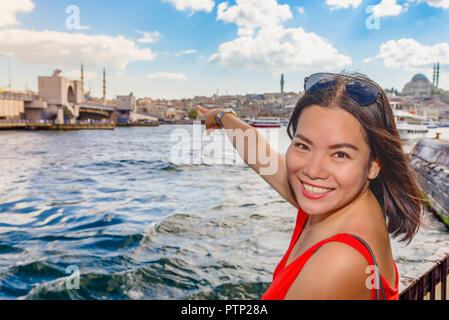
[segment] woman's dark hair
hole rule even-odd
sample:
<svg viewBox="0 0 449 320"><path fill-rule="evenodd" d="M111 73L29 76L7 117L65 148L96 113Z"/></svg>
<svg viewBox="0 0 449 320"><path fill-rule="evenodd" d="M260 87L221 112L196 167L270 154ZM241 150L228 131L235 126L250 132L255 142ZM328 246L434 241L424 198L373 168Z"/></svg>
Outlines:
<svg viewBox="0 0 449 320"><path fill-rule="evenodd" d="M420 197L420 190L416 182L414 170L410 166L408 159L403 150L401 140L397 131L392 110L385 92L374 82L367 77L358 73L346 74L342 73L336 85L312 93L306 92L297 102L287 127L288 134L291 140L296 131L299 118L303 110L308 106L315 105L325 108L339 108L348 112L358 120L364 130L364 136L371 150L370 161L377 159L381 167L380 173L376 179L371 180L370 188L380 205L386 218L388 231L394 237L403 235L400 241L410 241L419 229L423 211L422 199ZM346 75L375 84L381 92L374 103L368 106L362 106L345 94ZM289 180L288 182L291 194L296 200L296 196Z"/></svg>

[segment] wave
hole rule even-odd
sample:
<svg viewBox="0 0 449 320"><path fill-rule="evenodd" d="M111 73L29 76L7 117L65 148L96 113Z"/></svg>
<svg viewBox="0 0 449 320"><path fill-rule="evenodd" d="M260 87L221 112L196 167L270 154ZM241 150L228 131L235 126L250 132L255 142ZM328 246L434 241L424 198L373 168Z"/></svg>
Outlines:
<svg viewBox="0 0 449 320"><path fill-rule="evenodd" d="M189 269L185 262L178 258L165 258L154 261L148 265L128 269L120 272L105 273L91 272L85 273L81 272L77 283L72 276L66 275L54 268L50 268L46 265L34 263L33 267L28 266L24 267L33 271L40 271L40 277L45 267L47 276L60 276L55 279L35 285L27 292L21 295L18 299L42 299L103 300L174 299L204 300L217 299L240 299L247 300L251 299L258 300L271 284L267 282L227 282L214 286L195 272Z"/></svg>
<svg viewBox="0 0 449 320"><path fill-rule="evenodd" d="M83 273L80 267L79 288L73 287L76 283L73 277L65 274L60 274L56 279L35 285L33 288L21 296L20 299L96 299L106 300L147 299L175 298L182 299L187 291L198 290L201 285L208 285L195 272L189 269L185 261L178 258L163 258L154 261L144 266L132 267L122 271L116 272L91 272ZM112 262L110 261L104 261L104 264ZM117 258L125 259L122 256Z"/></svg>
<svg viewBox="0 0 449 320"><path fill-rule="evenodd" d="M226 283L219 285L212 289L197 292L189 293L186 298L190 300L260 300L264 293L268 288L271 284L268 282L243 282L241 283Z"/></svg>

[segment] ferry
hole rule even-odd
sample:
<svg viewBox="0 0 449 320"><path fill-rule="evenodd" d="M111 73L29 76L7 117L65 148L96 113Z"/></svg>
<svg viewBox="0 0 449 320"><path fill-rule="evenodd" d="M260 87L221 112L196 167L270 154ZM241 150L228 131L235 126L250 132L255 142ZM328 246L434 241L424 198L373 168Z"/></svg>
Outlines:
<svg viewBox="0 0 449 320"><path fill-rule="evenodd" d="M248 124L252 126L252 127L263 128L280 128L282 123L280 118L272 117L264 117L254 118L254 117L247 120Z"/></svg>
<svg viewBox="0 0 449 320"><path fill-rule="evenodd" d="M402 140L406 141L419 139L420 138L424 138L429 131L427 125L423 125L421 121L426 121L427 119L426 113L421 111L417 110L416 106L409 106L401 103L397 101L391 101L390 104L392 108L395 121L397 129Z"/></svg>
<svg viewBox="0 0 449 320"><path fill-rule="evenodd" d="M439 127L449 127L449 120L442 120L440 121L439 122Z"/></svg>
<svg viewBox="0 0 449 320"><path fill-rule="evenodd" d="M428 120L421 121L421 124L427 126L428 129L432 129L437 128L439 127L439 123L435 121L432 119Z"/></svg>

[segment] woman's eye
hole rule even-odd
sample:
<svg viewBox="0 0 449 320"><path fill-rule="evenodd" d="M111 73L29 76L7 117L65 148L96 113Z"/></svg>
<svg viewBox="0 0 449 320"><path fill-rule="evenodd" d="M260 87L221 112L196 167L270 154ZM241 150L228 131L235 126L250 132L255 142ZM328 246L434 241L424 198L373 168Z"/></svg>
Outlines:
<svg viewBox="0 0 449 320"><path fill-rule="evenodd" d="M297 147L302 150L308 150L308 148L305 144L301 143L295 143L294 146Z"/></svg>
<svg viewBox="0 0 449 320"><path fill-rule="evenodd" d="M348 154L347 154L344 152L339 151L341 152L336 152L335 155L337 158L349 158Z"/></svg>

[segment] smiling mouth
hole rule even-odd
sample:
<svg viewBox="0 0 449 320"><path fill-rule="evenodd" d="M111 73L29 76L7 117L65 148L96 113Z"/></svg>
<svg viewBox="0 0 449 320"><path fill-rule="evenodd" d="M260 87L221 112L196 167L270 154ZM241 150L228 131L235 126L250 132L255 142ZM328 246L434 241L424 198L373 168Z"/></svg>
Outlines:
<svg viewBox="0 0 449 320"><path fill-rule="evenodd" d="M334 188L328 188L313 186L301 181L304 188L308 193L319 195L328 193L336 189Z"/></svg>

